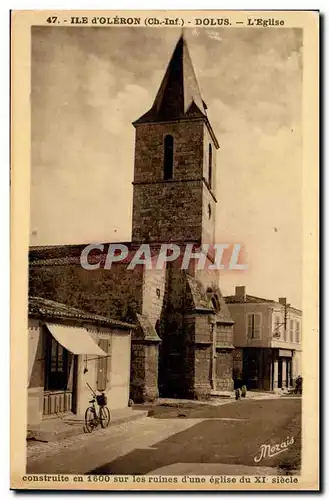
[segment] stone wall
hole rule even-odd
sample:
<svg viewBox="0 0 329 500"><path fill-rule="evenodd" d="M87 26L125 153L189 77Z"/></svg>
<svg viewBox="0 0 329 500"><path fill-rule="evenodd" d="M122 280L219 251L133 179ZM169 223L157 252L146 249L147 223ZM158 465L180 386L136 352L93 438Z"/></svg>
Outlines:
<svg viewBox="0 0 329 500"><path fill-rule="evenodd" d="M217 176L217 151L210 133L208 128L206 125L204 128L204 135L203 139L204 143L204 156L203 160L204 162L203 175L205 179L209 182L208 176L209 168L209 144L213 145L212 146L212 176L211 189L212 193L216 196Z"/></svg>
<svg viewBox="0 0 329 500"><path fill-rule="evenodd" d="M212 326L210 320L211 316L208 314L203 314L201 313L196 315L195 330L195 342L198 343L205 343L212 344Z"/></svg>
<svg viewBox="0 0 329 500"><path fill-rule="evenodd" d="M131 365L130 378L131 382L130 389L130 398L136 403L152 401L159 397L158 384L158 355L159 351L158 344L143 342L133 342L131 356Z"/></svg>
<svg viewBox="0 0 329 500"><path fill-rule="evenodd" d="M94 313L117 319L126 319L130 312L141 310L143 293L143 266L137 266L132 270L126 270L127 264L118 263L107 269L86 270L78 263L58 265L44 265L40 262L30 266L29 275L29 295L53 300Z"/></svg>
<svg viewBox="0 0 329 500"><path fill-rule="evenodd" d="M133 241L150 242L191 241L201 239L202 223L202 180L194 180L189 182L179 182L171 181L152 184L139 184L134 186L133 203Z"/></svg>
<svg viewBox="0 0 329 500"><path fill-rule="evenodd" d="M212 346L208 344L199 344L195 346L195 375L193 392L194 394L194 398L201 399L210 395L212 390L211 383L211 375L212 353Z"/></svg>
<svg viewBox="0 0 329 500"><path fill-rule="evenodd" d="M202 243L209 244L215 244L215 234L216 212L216 208L217 204L213 197L209 191L206 185L204 183L203 187L202 198Z"/></svg>
<svg viewBox="0 0 329 500"><path fill-rule="evenodd" d="M158 346L159 345L151 344L146 345L145 360L145 386L147 389L144 395L144 401L156 399L159 395L158 388L158 355L159 351Z"/></svg>
<svg viewBox="0 0 329 500"><path fill-rule="evenodd" d="M233 360L232 351L226 351L221 349L217 349L216 356L216 390L221 391L229 391L233 390L233 380L232 376L233 372Z"/></svg>
<svg viewBox="0 0 329 500"><path fill-rule="evenodd" d="M186 354L186 341L184 333L184 307L186 284L184 272L180 270L178 262L174 262L167 265L164 305L161 315L160 324L160 336L162 340L159 350L160 361L159 364L159 386L160 394L167 397L183 397L185 393L185 382L184 369Z"/></svg>
<svg viewBox="0 0 329 500"><path fill-rule="evenodd" d="M144 270L143 284L142 307L142 314L146 315L154 328L156 328L157 322L160 321L165 302L166 286L166 273L165 269Z"/></svg>
<svg viewBox="0 0 329 500"><path fill-rule="evenodd" d="M215 291L219 289L219 270L215 269L209 269L209 266L213 264L213 261L207 256L204 269L197 269L197 260L194 264L194 268L191 268L190 273L203 285L205 292L209 286Z"/></svg>
<svg viewBox="0 0 329 500"><path fill-rule="evenodd" d="M204 131L205 125L202 120L190 122L146 124L140 124L136 128L133 207L132 240L139 241L167 242L174 241L200 241L202 233L202 212L204 153ZM164 154L164 139L167 134L171 134L174 138L173 179L165 181L163 172Z"/></svg>
<svg viewBox="0 0 329 500"><path fill-rule="evenodd" d="M219 347L232 347L233 345L233 325L228 325L218 324L216 328L216 346Z"/></svg>
<svg viewBox="0 0 329 500"><path fill-rule="evenodd" d="M205 125L202 119L199 121L185 121L168 123L140 124L136 126L135 148L134 183L147 182L156 182L163 181L164 147L164 139L167 134L174 136L174 150L173 173L174 180L201 179L203 172L203 147Z"/></svg>

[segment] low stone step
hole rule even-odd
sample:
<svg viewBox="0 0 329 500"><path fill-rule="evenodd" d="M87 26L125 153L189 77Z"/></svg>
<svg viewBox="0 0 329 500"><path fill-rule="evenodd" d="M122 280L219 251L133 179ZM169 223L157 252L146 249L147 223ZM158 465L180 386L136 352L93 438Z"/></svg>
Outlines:
<svg viewBox="0 0 329 500"><path fill-rule="evenodd" d="M218 398L229 399L234 397L234 393L221 391L211 391L211 397L214 398Z"/></svg>
<svg viewBox="0 0 329 500"><path fill-rule="evenodd" d="M28 427L27 440L31 446L33 442L54 442L87 432L85 430L85 422L83 417L74 415L64 416L61 418L52 418L43 420L39 426ZM111 420L108 430L113 426L123 423L136 420L147 416L148 412L141 410L133 410L130 408L122 410L111 410ZM95 432L102 427L100 425L94 432Z"/></svg>

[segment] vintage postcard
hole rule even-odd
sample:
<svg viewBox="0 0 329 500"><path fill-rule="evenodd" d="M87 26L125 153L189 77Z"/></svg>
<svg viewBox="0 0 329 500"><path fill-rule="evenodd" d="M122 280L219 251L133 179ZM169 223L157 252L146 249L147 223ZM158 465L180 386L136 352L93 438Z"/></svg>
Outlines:
<svg viewBox="0 0 329 500"><path fill-rule="evenodd" d="M11 18L12 189L11 194L11 485L12 489L87 490L319 490L318 176L319 172L319 13L315 11L62 11L12 11Z"/></svg>

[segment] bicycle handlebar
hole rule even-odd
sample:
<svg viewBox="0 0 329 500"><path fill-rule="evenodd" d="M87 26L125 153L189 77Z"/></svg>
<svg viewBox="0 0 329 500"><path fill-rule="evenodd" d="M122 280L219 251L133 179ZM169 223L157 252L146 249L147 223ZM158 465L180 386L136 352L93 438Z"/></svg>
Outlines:
<svg viewBox="0 0 329 500"><path fill-rule="evenodd" d="M87 385L92 392L95 397L96 395L96 393L89 384L90 383L86 382Z"/></svg>
<svg viewBox="0 0 329 500"><path fill-rule="evenodd" d="M89 384L90 383L86 382L87 385L92 392L92 393L96 398L96 393ZM102 394L105 392L103 391L101 391L97 389L97 393L98 392Z"/></svg>

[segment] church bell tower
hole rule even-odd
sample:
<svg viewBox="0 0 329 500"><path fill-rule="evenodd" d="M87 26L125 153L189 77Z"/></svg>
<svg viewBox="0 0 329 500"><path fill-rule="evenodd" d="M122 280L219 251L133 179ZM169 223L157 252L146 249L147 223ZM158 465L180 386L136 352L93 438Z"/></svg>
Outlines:
<svg viewBox="0 0 329 500"><path fill-rule="evenodd" d="M184 36L178 41L151 109L133 123L136 129L134 174L132 242L167 243L173 242L182 243L191 242L200 243L214 243L216 196L216 150L220 148L207 116L206 105L202 99Z"/></svg>

